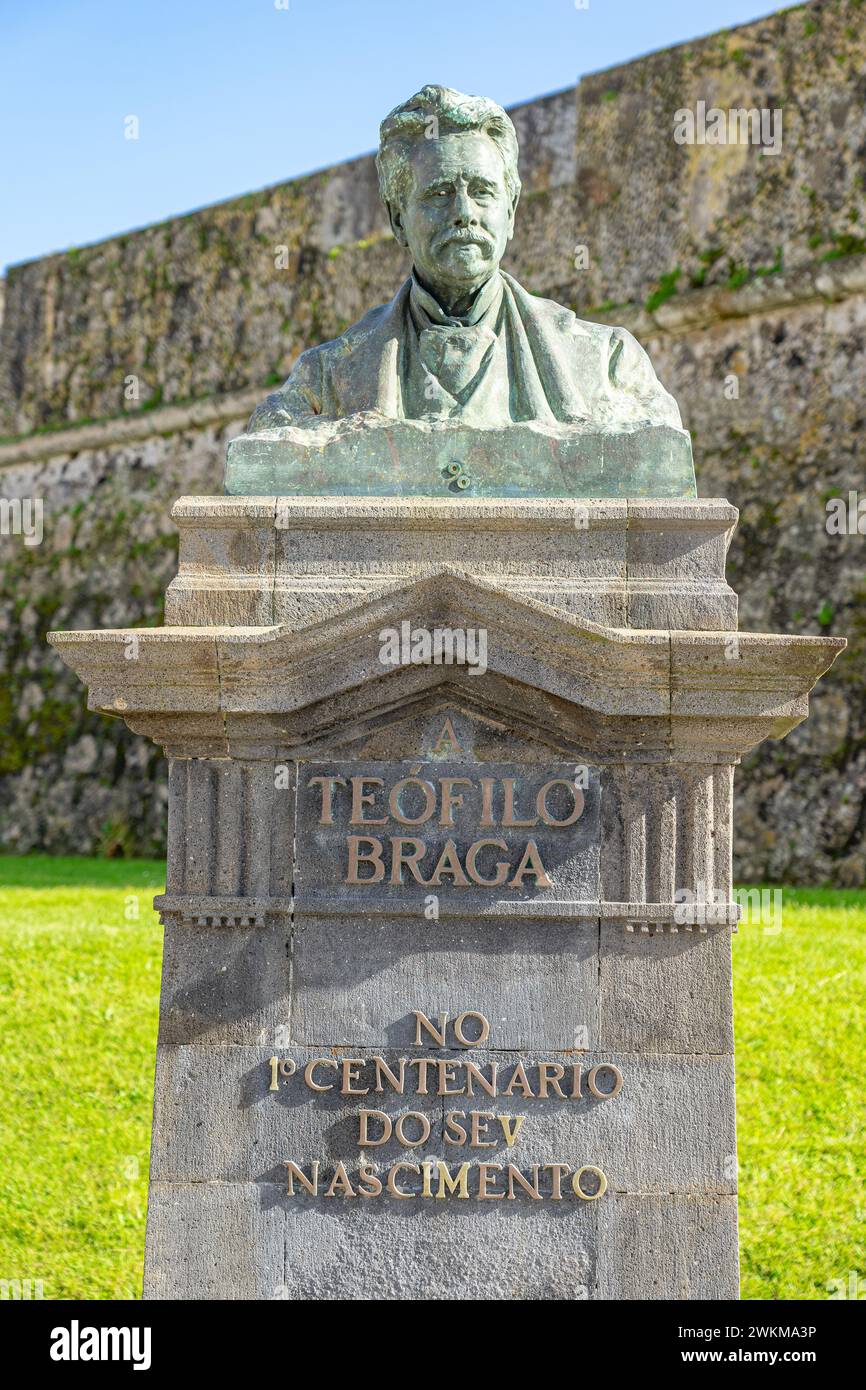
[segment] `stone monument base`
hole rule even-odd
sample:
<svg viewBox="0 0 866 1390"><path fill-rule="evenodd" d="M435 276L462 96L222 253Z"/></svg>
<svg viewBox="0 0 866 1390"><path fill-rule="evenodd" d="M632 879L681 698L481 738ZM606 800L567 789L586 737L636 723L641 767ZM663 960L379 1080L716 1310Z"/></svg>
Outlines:
<svg viewBox="0 0 866 1390"><path fill-rule="evenodd" d="M740 633L723 563L737 512L723 501L270 497L182 499L180 572L168 591L165 628L52 634L58 652L89 686L89 704L162 744L170 761L167 892L157 900L165 925L145 1283L147 1298L462 1299L725 1299L737 1297L736 1157L730 935L739 915L730 884L733 767L762 738L782 737L808 713L808 691L844 644L833 639Z"/></svg>

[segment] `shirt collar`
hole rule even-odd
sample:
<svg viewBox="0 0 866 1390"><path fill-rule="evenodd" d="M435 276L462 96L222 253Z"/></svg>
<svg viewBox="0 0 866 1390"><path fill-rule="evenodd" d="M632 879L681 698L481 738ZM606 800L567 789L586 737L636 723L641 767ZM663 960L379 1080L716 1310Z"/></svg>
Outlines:
<svg viewBox="0 0 866 1390"><path fill-rule="evenodd" d="M502 281L498 269L479 289L469 313L459 317L446 314L434 296L420 284L413 269L411 280L410 300L412 307L420 317L434 324L455 327L475 326L498 308L502 293Z"/></svg>

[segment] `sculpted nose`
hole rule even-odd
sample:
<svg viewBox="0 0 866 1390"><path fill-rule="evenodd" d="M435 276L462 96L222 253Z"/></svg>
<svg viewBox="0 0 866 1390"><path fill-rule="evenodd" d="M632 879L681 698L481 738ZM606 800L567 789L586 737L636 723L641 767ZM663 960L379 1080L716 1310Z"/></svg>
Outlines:
<svg viewBox="0 0 866 1390"><path fill-rule="evenodd" d="M475 207L465 188L456 190L453 215L454 224L459 227L470 225L477 220Z"/></svg>

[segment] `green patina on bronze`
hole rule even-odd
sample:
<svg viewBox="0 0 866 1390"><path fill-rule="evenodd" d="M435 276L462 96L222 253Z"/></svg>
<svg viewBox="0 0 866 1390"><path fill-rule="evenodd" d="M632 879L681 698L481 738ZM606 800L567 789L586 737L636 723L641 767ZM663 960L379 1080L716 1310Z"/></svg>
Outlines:
<svg viewBox="0 0 866 1390"><path fill-rule="evenodd" d="M330 431L287 428L237 438L229 443L225 488L230 495L333 496L465 496L469 498L522 497L696 497L690 437L687 432L663 425L607 432L557 425L543 427L531 422L481 430L457 424L432 427L421 421L395 420L344 428Z"/></svg>
<svg viewBox="0 0 866 1390"><path fill-rule="evenodd" d="M340 495L436 495L445 490L480 496L695 496L691 448L676 403L659 382L645 352L626 330L579 320L568 308L530 294L499 267L513 228L520 190L515 129L504 110L489 100L430 85L389 114L380 128L379 185L396 240L411 253L413 270L390 303L372 309L343 335L302 353L287 381L254 411L247 435L231 443L226 468L226 490L231 494Z"/></svg>

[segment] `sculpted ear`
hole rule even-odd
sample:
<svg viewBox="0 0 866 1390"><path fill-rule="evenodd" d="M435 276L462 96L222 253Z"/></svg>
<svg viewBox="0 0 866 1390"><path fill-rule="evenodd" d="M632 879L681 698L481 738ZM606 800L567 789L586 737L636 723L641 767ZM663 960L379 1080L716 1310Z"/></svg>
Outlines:
<svg viewBox="0 0 866 1390"><path fill-rule="evenodd" d="M392 232L398 243L404 248L408 246L408 242L403 225L402 214L402 209L395 204L389 203L386 205Z"/></svg>
<svg viewBox="0 0 866 1390"><path fill-rule="evenodd" d="M515 215L520 196L520 191L519 189L512 201L510 211L508 237L509 242L513 238L515 225Z"/></svg>

